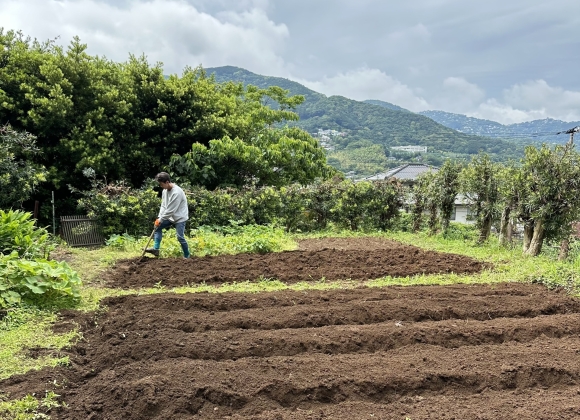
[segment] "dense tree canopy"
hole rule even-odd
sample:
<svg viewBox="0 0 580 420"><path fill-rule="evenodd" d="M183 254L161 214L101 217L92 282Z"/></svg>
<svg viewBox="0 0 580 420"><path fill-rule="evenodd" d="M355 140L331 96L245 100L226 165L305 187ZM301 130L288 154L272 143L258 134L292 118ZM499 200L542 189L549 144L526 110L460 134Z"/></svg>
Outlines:
<svg viewBox="0 0 580 420"><path fill-rule="evenodd" d="M35 137L28 133L18 132L14 130L9 126L0 127L0 208L18 207L29 198L39 183L45 181L45 171L43 167L33 164L32 159L38 152L35 141Z"/></svg>
<svg viewBox="0 0 580 420"><path fill-rule="evenodd" d="M28 38L17 32L0 30L0 121L36 135L40 153L34 160L48 169L49 188L64 196L68 194L68 184L80 190L90 185L81 172L89 167L109 179L125 179L135 186L140 186L144 180L167 168L172 157L180 176L192 184L200 183L213 187L225 184L239 185L248 180L258 178L261 184L293 182L307 182L330 173L324 151L310 135L298 128L284 128L285 122L297 120L298 115L292 110L304 100L299 96L288 96L288 92L278 87L262 89L237 83L218 83L201 68L186 68L181 76L164 76L161 63L151 66L144 57L130 56L127 62L119 63L86 53L87 46L76 37L66 50L51 41L42 43ZM190 160L193 166L178 164Z"/></svg>

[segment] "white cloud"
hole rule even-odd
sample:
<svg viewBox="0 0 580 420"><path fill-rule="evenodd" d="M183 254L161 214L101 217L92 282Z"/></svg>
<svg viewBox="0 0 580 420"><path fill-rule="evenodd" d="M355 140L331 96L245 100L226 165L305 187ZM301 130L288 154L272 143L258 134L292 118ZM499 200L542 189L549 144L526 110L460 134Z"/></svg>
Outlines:
<svg viewBox="0 0 580 420"><path fill-rule="evenodd" d="M475 84L469 82L463 78L457 77L448 77L443 82L441 90L431 94L434 96L431 101L431 105L434 109L463 114L475 108L485 99L486 95L484 91Z"/></svg>
<svg viewBox="0 0 580 420"><path fill-rule="evenodd" d="M546 118L546 116L543 110L524 110L515 108L511 105L499 102L497 99L490 99L479 105L475 111L467 113L468 116L495 121L504 124L510 124Z"/></svg>
<svg viewBox="0 0 580 420"><path fill-rule="evenodd" d="M428 104L423 98L419 96L410 88L381 71L377 69L359 68L359 69L329 77L325 77L318 81L301 80L293 79L318 92L328 95L340 95L356 100L377 99L392 103L410 110L415 111L428 108Z"/></svg>
<svg viewBox="0 0 580 420"><path fill-rule="evenodd" d="M501 99L490 99L481 104L472 116L489 119L507 124L539 119L552 118L567 121L580 121L580 92L565 90L559 87L552 87L542 79L515 85L504 91Z"/></svg>
<svg viewBox="0 0 580 420"><path fill-rule="evenodd" d="M495 0L480 5L448 0L421 0L392 4L378 0L366 0L359 4L348 0L296 0L292 2L265 0L0 0L0 27L19 30L42 41L59 37L57 43L66 46L76 34L87 44L89 54L104 55L113 61L125 61L130 53L147 56L150 62L163 61L166 73L180 73L185 66L238 66L263 75L288 77L326 95L340 95L359 100L379 99L416 111L435 109L508 123L549 117L569 121L580 121L580 88L574 72L574 52L580 3L572 0L553 0L548 6L517 0L508 3ZM502 80L520 81L511 86Z"/></svg>
<svg viewBox="0 0 580 420"><path fill-rule="evenodd" d="M431 33L427 27L421 23L409 27L389 33L386 39L387 43L384 48L395 48L399 50L407 49L411 46L416 49L418 44L427 44L431 38Z"/></svg>
<svg viewBox="0 0 580 420"><path fill-rule="evenodd" d="M20 0L1 0L0 25L7 29L20 29L27 35L43 40L60 36L59 43L67 44L77 34L89 47L89 53L103 55L116 61L125 61L130 53L137 55L145 54L151 62L162 61L167 72L180 73L186 65L195 67L200 64L206 67L234 64L263 74L284 73L284 62L280 54L289 35L287 26L272 22L260 7L235 12L231 11L213 16L200 10L184 1L176 0L154 0L145 2L133 0L121 7L100 2L96 0L36 0L24 2ZM248 5L260 5L264 1L251 1Z"/></svg>

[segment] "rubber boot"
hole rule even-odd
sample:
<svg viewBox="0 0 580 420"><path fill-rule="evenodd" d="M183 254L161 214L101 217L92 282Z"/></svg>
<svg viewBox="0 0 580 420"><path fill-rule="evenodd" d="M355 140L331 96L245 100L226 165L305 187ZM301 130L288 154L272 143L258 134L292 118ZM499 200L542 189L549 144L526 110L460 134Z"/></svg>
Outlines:
<svg viewBox="0 0 580 420"><path fill-rule="evenodd" d="M190 253L189 248L187 244L181 244L181 245L183 252L184 258L187 259L190 257Z"/></svg>
<svg viewBox="0 0 580 420"><path fill-rule="evenodd" d="M159 257L160 249L160 242L162 241L156 240L155 239L153 248L147 248L145 251L145 252L150 253L156 257Z"/></svg>

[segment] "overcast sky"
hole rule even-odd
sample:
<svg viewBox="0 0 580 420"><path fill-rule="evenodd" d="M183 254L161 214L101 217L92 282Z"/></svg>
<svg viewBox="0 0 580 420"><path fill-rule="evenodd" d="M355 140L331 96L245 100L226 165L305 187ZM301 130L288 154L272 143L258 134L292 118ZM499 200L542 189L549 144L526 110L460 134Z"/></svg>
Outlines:
<svg viewBox="0 0 580 420"><path fill-rule="evenodd" d="M42 40L58 38L57 42L65 47L76 34L88 45L88 52L117 61L125 61L129 54L146 55L151 63L162 62L166 73L181 73L186 66L211 67L233 65L264 75L289 78L325 95L340 95L357 100L376 99L387 101L413 111L440 110L493 120L506 124L548 118L572 121L580 121L580 0L233 0L0 0L0 28L21 30L27 35Z"/></svg>

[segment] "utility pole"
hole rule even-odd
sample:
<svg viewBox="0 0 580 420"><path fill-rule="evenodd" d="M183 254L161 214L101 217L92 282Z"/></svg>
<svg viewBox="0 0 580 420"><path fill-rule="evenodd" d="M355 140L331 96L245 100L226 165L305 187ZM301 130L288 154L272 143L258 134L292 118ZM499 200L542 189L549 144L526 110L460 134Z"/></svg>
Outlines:
<svg viewBox="0 0 580 420"><path fill-rule="evenodd" d="M562 131L555 134L570 134L570 138L567 144L573 144L574 138L574 133L576 132L580 132L580 126L577 126L575 127L565 131Z"/></svg>

